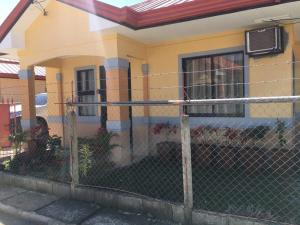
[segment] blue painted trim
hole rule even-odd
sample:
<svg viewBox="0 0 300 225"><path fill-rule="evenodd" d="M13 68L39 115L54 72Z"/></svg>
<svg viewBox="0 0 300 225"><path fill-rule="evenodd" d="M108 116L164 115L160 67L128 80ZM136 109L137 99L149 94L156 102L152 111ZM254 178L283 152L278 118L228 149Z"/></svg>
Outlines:
<svg viewBox="0 0 300 225"><path fill-rule="evenodd" d="M121 58L109 58L105 60L104 66L107 71L115 69L128 69L129 67L129 61L127 59Z"/></svg>
<svg viewBox="0 0 300 225"><path fill-rule="evenodd" d="M150 124L150 120L149 117L134 117L132 118L133 126L140 125L148 125Z"/></svg>
<svg viewBox="0 0 300 225"><path fill-rule="evenodd" d="M63 123L64 119L63 116L48 116L47 118L47 122L50 123Z"/></svg>
<svg viewBox="0 0 300 225"><path fill-rule="evenodd" d="M195 128L199 126L209 126L221 128L229 127L232 128L241 128L241 129L263 125L273 127L277 126L276 125L277 118L240 118L220 117L216 118L212 117L190 117L190 126L191 128ZM178 117L151 117L150 120L150 124L153 125L161 123L165 123L169 122L172 125L180 125L180 118ZM285 122L288 127L290 127L293 125L294 119L293 117L289 118L279 118L280 120Z"/></svg>
<svg viewBox="0 0 300 225"><path fill-rule="evenodd" d="M244 118L240 118L220 117L216 118L212 117L190 117L190 127L195 128L199 126L209 126L221 128L227 128L225 127L234 128L238 128L243 129L263 125L273 127L277 126L276 125L277 118L250 118L252 117ZM161 123L168 123L179 126L180 124L180 117L133 117L133 127L138 126L153 125ZM107 130L117 132L119 131L128 130L130 127L130 121L107 121ZM100 117L94 116L90 117L86 116L87 117L78 117L77 122L80 124L91 124L100 125ZM300 119L300 112L296 117L286 118L279 118L280 120L285 122L288 127L290 127L294 124L295 120ZM55 116L51 116L46 120L50 123L61 123L64 121L64 117Z"/></svg>
<svg viewBox="0 0 300 225"><path fill-rule="evenodd" d="M293 117L295 117L295 121L300 122L300 112L295 112L295 116Z"/></svg>
<svg viewBox="0 0 300 225"><path fill-rule="evenodd" d="M240 52L238 51L244 52L244 81L246 84L244 87L244 91L245 97L249 97L249 85L247 84L249 81L249 59L248 55L245 54L245 47L243 46L237 46L239 47L226 48L222 49L218 49L207 51L190 53L186 54L180 54L178 57L178 63L179 75L178 79L179 83L178 82L179 88L179 99L184 99L183 90L181 87L183 87L183 75L182 62L184 58L199 57L214 55L219 54L224 54L234 52ZM245 118L249 118L250 116L250 109L248 104L245 104ZM180 111L183 112L183 108L181 106ZM215 118L219 118L217 117L212 117ZM241 118L236 118L239 119Z"/></svg>
<svg viewBox="0 0 300 225"><path fill-rule="evenodd" d="M62 74L61 73L57 73L56 76L56 81L61 81L62 79Z"/></svg>
<svg viewBox="0 0 300 225"><path fill-rule="evenodd" d="M20 70L18 74L20 80L27 80L33 76L33 71L31 70Z"/></svg>
<svg viewBox="0 0 300 225"><path fill-rule="evenodd" d="M118 131L128 130L130 127L130 121L128 120L126 121L107 121L107 130L109 131L120 132Z"/></svg>
<svg viewBox="0 0 300 225"><path fill-rule="evenodd" d="M153 125L163 123L168 123L172 125L179 125L180 123L180 118L178 117L151 117L149 118L150 120L150 125Z"/></svg>
<svg viewBox="0 0 300 225"><path fill-rule="evenodd" d="M21 126L23 130L24 131L28 130L32 128L36 125L36 120L34 119L21 119Z"/></svg>
<svg viewBox="0 0 300 225"><path fill-rule="evenodd" d="M77 118L77 122L80 123L92 124L99 125L100 123L101 118L98 116L78 116Z"/></svg>

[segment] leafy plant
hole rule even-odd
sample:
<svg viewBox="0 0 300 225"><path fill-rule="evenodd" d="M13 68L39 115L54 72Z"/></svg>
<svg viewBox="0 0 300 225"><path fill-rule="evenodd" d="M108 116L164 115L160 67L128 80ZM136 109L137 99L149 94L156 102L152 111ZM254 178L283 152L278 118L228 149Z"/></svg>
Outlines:
<svg viewBox="0 0 300 225"><path fill-rule="evenodd" d="M20 131L22 132L16 132L11 134L8 138L9 140L12 144L15 152L13 153L18 154L21 152L22 148L22 144L26 141L27 135L27 134L28 133Z"/></svg>
<svg viewBox="0 0 300 225"><path fill-rule="evenodd" d="M5 171L9 171L11 169L10 164L11 164L11 160L5 160L5 162L4 160L2 164L3 166Z"/></svg>
<svg viewBox="0 0 300 225"><path fill-rule="evenodd" d="M62 138L56 135L52 135L54 136L50 136L48 137L47 148L48 150L55 151L61 149L62 139Z"/></svg>
<svg viewBox="0 0 300 225"><path fill-rule="evenodd" d="M92 138L78 138L79 145L88 145L92 151L95 156L107 156L111 151L113 149L120 146L121 145L115 144L111 144L111 141L113 137L117 137L118 135L119 134L109 131L108 131L105 129L99 129L96 135Z"/></svg>
<svg viewBox="0 0 300 225"><path fill-rule="evenodd" d="M284 147L286 145L287 141L284 135L285 134L286 126L285 122L281 120L277 119L276 124L276 131L279 145L281 146L279 147Z"/></svg>
<svg viewBox="0 0 300 225"><path fill-rule="evenodd" d="M263 139L270 130L270 128L269 126L259 125L261 126L252 127L248 128L243 131L242 130L241 137L243 142L245 142L251 139L254 139L259 140Z"/></svg>
<svg viewBox="0 0 300 225"><path fill-rule="evenodd" d="M93 156L93 154L91 150L89 145L87 144L85 144L81 146L79 150L79 170L80 174L86 177L91 169L92 169L94 162L92 158Z"/></svg>
<svg viewBox="0 0 300 225"><path fill-rule="evenodd" d="M169 122L165 123L161 123L157 124L153 127L153 133L156 135L158 135L162 133L163 131L165 134L166 141L170 141L169 140L171 134L176 134L177 132L177 127L178 129L177 125L171 125L171 123Z"/></svg>
<svg viewBox="0 0 300 225"><path fill-rule="evenodd" d="M206 144L208 143L211 136L212 135L217 133L218 132L218 128L216 128L209 126L199 126L199 127L191 129L191 136L192 140L200 140L204 143L202 144Z"/></svg>
<svg viewBox="0 0 300 225"><path fill-rule="evenodd" d="M227 142L229 143L227 144L233 144L235 142L239 142L240 140L240 130L238 129L230 128L226 128L224 135L224 138L225 136Z"/></svg>

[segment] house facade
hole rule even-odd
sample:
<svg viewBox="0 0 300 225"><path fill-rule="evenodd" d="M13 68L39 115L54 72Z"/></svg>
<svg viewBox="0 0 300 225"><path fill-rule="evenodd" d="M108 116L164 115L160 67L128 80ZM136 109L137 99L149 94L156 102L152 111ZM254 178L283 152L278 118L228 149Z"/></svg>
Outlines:
<svg viewBox="0 0 300 225"><path fill-rule="evenodd" d="M0 50L9 58L18 58L21 68L19 74L26 88L28 98L23 99L23 128L29 128L34 125L35 120L33 66L46 67L46 83L48 94L48 124L53 134L64 135L64 119L66 115L66 107L63 103L71 99L83 102L112 102L184 99L236 98L262 96L289 96L299 94L299 83L296 78L300 77L300 66L296 63L300 58L300 25L296 21L299 16L300 1L282 1L268 0L248 1L244 0L222 1L213 0L175 1L154 0L123 8L117 8L95 0L49 0L43 2L43 11L38 10L29 0L21 0L17 6L0 27ZM174 106L168 108L140 106L131 108L112 106L105 107L97 106L80 106L76 108L80 127L78 132L80 136L94 135L101 126L118 133L123 144L118 154L124 162L130 155L130 142L133 142L133 154L144 154L139 145L139 141L149 139L149 126L166 121L179 125L179 117L182 107ZM185 110L191 117L191 125L196 126L220 122L229 127L244 121L257 125L271 121L275 123L277 118L292 120L300 109L297 105L287 103L277 104L278 110L274 111L274 107L266 106L262 112L256 104L243 106L201 107L190 107ZM254 29L262 29L279 26L283 28L282 53L252 57L246 54L245 32ZM139 151L134 151L135 146L139 146ZM212 91L211 86L219 86ZM234 88L224 85L230 83Z"/></svg>

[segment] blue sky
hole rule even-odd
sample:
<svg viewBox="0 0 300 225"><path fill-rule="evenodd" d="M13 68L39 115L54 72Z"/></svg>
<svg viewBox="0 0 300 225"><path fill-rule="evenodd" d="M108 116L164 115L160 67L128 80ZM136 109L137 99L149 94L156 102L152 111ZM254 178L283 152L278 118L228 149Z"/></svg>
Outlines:
<svg viewBox="0 0 300 225"><path fill-rule="evenodd" d="M7 16L17 3L20 0L1 0L0 3L0 24L2 23ZM122 7L128 5L132 5L144 1L142 0L100 0L109 4L114 5L118 7Z"/></svg>

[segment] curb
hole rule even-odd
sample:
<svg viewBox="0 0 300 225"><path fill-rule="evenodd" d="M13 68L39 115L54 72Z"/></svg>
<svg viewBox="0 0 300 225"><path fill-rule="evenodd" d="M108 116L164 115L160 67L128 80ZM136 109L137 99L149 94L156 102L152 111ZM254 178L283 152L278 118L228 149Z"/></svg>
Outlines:
<svg viewBox="0 0 300 225"><path fill-rule="evenodd" d="M20 218L29 220L33 222L35 222L52 225L76 225L74 224L67 224L63 222L47 217L36 213L36 212L25 211L14 207L13 206L9 206L2 203L0 203L0 211L11 215L17 216Z"/></svg>

